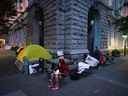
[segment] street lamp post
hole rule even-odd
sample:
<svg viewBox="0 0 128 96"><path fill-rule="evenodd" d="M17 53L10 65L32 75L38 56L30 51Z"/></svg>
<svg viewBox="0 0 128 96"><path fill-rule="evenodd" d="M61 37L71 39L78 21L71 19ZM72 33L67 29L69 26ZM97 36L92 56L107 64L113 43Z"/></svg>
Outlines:
<svg viewBox="0 0 128 96"><path fill-rule="evenodd" d="M124 48L124 52L123 50L124 53L124 56L126 56L126 45L127 35L122 35L122 36L124 40L124 46L123 44Z"/></svg>

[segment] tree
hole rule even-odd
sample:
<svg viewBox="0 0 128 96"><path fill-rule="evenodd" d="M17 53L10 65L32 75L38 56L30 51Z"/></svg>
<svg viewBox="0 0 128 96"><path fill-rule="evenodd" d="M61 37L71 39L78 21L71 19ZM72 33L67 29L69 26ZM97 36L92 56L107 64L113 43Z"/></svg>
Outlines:
<svg viewBox="0 0 128 96"><path fill-rule="evenodd" d="M124 38L124 57L126 54L126 47L127 49L126 44L127 40L126 42L127 38L126 34L127 36L128 34L128 16L124 17L122 17L117 20L116 21L115 23L120 33L121 32L123 37L123 35L126 36L122 38Z"/></svg>
<svg viewBox="0 0 128 96"><path fill-rule="evenodd" d="M122 35L128 35L128 16L124 17L122 17L116 20L115 24L119 31L120 33L121 31Z"/></svg>
<svg viewBox="0 0 128 96"><path fill-rule="evenodd" d="M9 27L5 24L9 21L8 18L9 17L17 15L16 14L16 5L15 7L16 3L16 0L0 0L0 27L1 27L0 31L3 31L9 28L6 27Z"/></svg>
<svg viewBox="0 0 128 96"><path fill-rule="evenodd" d="M16 5L15 7L16 0L1 0L0 3L0 17L4 17L6 14L6 16L10 16L15 15L16 9L15 10Z"/></svg>

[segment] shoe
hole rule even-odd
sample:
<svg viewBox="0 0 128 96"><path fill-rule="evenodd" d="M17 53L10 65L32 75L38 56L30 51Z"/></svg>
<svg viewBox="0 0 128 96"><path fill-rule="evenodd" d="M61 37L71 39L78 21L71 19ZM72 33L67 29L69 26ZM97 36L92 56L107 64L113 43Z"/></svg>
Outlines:
<svg viewBox="0 0 128 96"><path fill-rule="evenodd" d="M52 90L59 90L59 87L53 87Z"/></svg>
<svg viewBox="0 0 128 96"><path fill-rule="evenodd" d="M52 88L52 86L50 85L48 85L48 88Z"/></svg>
<svg viewBox="0 0 128 96"><path fill-rule="evenodd" d="M60 87L55 87L56 90L60 89L58 88Z"/></svg>

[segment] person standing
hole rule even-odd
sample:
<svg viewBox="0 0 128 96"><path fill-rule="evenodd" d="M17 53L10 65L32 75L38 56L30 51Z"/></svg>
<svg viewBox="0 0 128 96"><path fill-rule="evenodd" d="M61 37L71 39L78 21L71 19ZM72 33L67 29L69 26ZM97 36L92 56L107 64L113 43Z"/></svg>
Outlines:
<svg viewBox="0 0 128 96"><path fill-rule="evenodd" d="M39 68L41 68L41 72L43 73L44 71L44 59L43 58L39 58Z"/></svg>
<svg viewBox="0 0 128 96"><path fill-rule="evenodd" d="M27 57L24 57L23 60L23 72L26 72L24 73L30 75L31 74L30 70L31 72L30 66L30 62Z"/></svg>
<svg viewBox="0 0 128 96"><path fill-rule="evenodd" d="M93 57L97 59L99 62L100 60L100 51L98 47L96 46L95 48ZM98 63L96 67L97 68L99 68L100 63Z"/></svg>
<svg viewBox="0 0 128 96"><path fill-rule="evenodd" d="M94 51L94 53L93 57L97 59L98 60L100 60L100 51L98 47L96 47Z"/></svg>
<svg viewBox="0 0 128 96"><path fill-rule="evenodd" d="M94 52L94 56L99 62L98 67L99 65L100 64L104 64L105 62L105 60L103 52L98 49L98 48L97 46Z"/></svg>

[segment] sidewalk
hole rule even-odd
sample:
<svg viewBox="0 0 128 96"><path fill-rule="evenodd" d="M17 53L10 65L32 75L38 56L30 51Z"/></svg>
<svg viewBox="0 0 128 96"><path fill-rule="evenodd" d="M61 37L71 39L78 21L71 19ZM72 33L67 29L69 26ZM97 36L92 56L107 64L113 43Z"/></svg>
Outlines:
<svg viewBox="0 0 128 96"><path fill-rule="evenodd" d="M128 73L128 56L126 57L117 57L114 64L111 64L107 66L100 66L99 70L96 71L86 77L76 81L72 81L68 79L66 80L65 81L60 90L55 92L56 91L53 91L49 90L49 95L47 96L128 96Z"/></svg>
<svg viewBox="0 0 128 96"><path fill-rule="evenodd" d="M38 74L30 76L26 75L25 75L18 73L19 74L15 74L7 77L8 76L1 78L0 79L0 96L48 96L47 81L46 76L43 74Z"/></svg>
<svg viewBox="0 0 128 96"><path fill-rule="evenodd" d="M48 89L47 78L48 77L44 74L37 74L30 76L24 75L20 73L18 73L4 77L0 78L0 96L128 96L128 74L128 57L118 57L120 58L116 58L116 62L115 64L111 64L107 66L102 67L97 71L90 75L79 80L75 81L70 80L69 77L64 80L63 84L61 89L57 91L52 91ZM11 62L10 63L11 65Z"/></svg>

